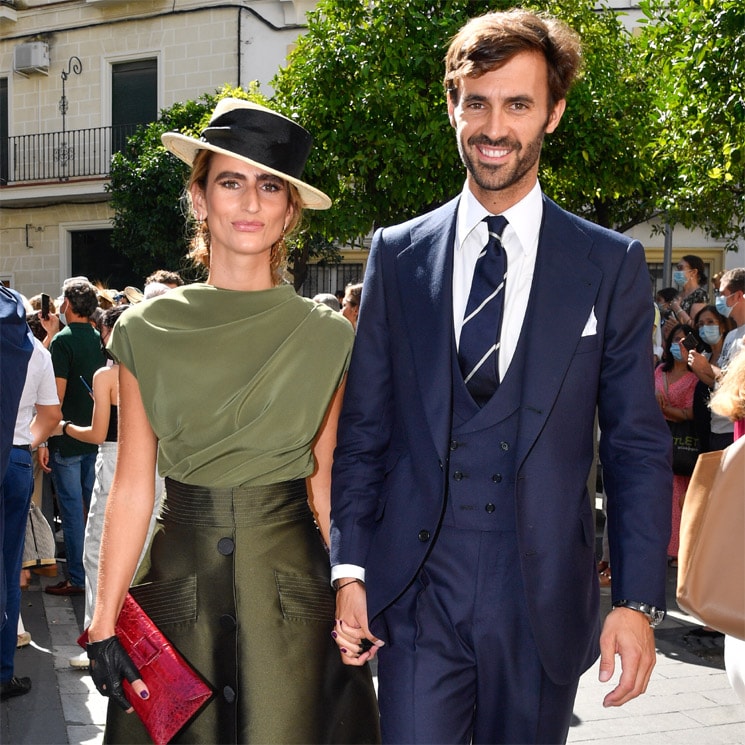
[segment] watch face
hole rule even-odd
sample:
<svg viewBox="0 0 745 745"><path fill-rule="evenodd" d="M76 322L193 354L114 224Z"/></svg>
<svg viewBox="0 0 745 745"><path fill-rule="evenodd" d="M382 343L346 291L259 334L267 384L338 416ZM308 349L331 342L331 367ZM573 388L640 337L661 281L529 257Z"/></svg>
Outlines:
<svg viewBox="0 0 745 745"><path fill-rule="evenodd" d="M664 620L665 616L665 611L653 609L650 614L650 624L653 628L657 626Z"/></svg>

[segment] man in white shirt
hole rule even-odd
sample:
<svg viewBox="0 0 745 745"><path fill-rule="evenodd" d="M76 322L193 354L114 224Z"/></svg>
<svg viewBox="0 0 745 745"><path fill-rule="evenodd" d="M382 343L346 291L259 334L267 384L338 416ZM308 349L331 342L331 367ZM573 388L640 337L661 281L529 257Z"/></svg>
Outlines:
<svg viewBox="0 0 745 745"><path fill-rule="evenodd" d="M31 681L28 677L18 678L14 676L14 660L17 638L17 629L20 605L20 578L26 525L33 488L32 451L42 445L46 446L46 439L60 420L61 413L50 353L46 350L38 339L34 339L34 345L18 410L9 465L2 483L2 504L4 524L3 547L3 564L5 573L6 617L0 636L0 700L25 694L31 689Z"/></svg>

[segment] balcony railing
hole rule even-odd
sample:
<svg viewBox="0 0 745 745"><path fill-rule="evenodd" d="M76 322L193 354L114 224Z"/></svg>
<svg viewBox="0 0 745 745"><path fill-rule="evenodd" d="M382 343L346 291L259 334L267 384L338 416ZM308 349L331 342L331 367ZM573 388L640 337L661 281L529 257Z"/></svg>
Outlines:
<svg viewBox="0 0 745 745"><path fill-rule="evenodd" d="M127 137L133 133L138 125L133 124L8 137L7 153L0 144L0 184L12 184L22 182L49 181L53 180L66 181L72 178L104 177L109 174L112 154L123 149Z"/></svg>

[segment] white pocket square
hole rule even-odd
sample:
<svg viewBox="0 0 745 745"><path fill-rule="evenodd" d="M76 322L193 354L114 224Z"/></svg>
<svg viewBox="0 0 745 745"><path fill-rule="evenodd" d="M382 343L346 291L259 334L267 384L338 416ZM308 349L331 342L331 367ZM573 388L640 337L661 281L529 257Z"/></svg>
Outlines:
<svg viewBox="0 0 745 745"><path fill-rule="evenodd" d="M597 320L594 311L594 305L589 316L582 333L582 337L594 335L597 333Z"/></svg>

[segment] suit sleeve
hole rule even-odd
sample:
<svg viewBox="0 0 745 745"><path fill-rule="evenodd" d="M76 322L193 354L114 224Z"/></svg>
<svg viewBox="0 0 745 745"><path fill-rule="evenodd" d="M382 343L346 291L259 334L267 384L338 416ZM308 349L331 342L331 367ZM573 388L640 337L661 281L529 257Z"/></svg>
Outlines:
<svg viewBox="0 0 745 745"><path fill-rule="evenodd" d="M385 472L385 456L391 439L393 393L387 299L383 262L384 246L381 229L374 236L364 281L357 331L346 387L344 402L339 424L332 479L331 538L331 565L350 564L365 567Z"/></svg>
<svg viewBox="0 0 745 745"><path fill-rule="evenodd" d="M666 550L670 535L672 484L670 434L655 399L651 335L654 319L648 273L642 246L634 240L629 246L619 271L608 309L598 403L600 431L600 457L607 496L610 551L613 574L613 602L624 599L651 603L660 608L665 608Z"/></svg>

